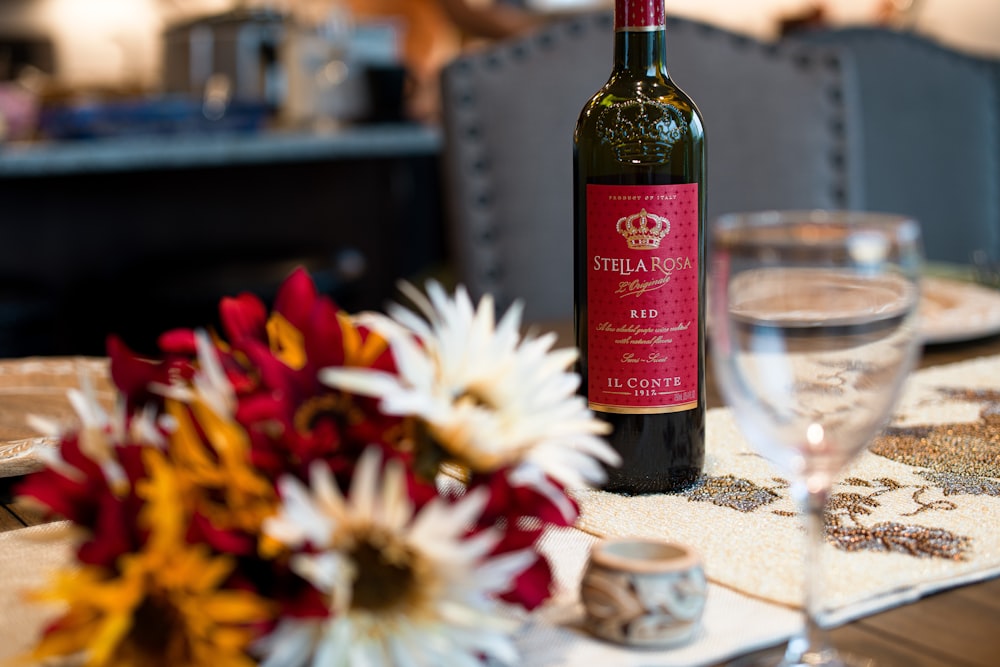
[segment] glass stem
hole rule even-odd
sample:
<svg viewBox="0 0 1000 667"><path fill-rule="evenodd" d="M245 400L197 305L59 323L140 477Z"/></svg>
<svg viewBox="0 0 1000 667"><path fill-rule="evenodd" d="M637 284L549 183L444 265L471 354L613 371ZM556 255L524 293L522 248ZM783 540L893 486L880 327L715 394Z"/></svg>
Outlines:
<svg viewBox="0 0 1000 667"><path fill-rule="evenodd" d="M803 628L788 643L782 667L836 664L836 653L829 643L826 631L819 625L819 617L823 603L823 569L821 565L823 548L826 540L825 513L830 488L826 487L816 490L809 490L803 485L794 491L803 515L806 531L804 549L804 606L805 618Z"/></svg>

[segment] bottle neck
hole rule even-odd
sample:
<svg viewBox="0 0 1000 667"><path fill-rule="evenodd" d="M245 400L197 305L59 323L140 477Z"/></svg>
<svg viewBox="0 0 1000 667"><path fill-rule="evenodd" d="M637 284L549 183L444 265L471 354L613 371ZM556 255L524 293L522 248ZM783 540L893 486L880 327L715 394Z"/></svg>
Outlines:
<svg viewBox="0 0 1000 667"><path fill-rule="evenodd" d="M635 77L644 77L667 76L664 0L616 0L615 9L615 71Z"/></svg>

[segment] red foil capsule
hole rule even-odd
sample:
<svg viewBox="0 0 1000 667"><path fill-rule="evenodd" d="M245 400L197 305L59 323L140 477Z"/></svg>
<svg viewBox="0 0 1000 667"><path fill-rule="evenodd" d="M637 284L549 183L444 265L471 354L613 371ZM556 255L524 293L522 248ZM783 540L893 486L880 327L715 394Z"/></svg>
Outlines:
<svg viewBox="0 0 1000 667"><path fill-rule="evenodd" d="M615 13L616 21L615 30L621 30L638 28L642 29L659 28L665 26L665 0L616 0L616 9Z"/></svg>

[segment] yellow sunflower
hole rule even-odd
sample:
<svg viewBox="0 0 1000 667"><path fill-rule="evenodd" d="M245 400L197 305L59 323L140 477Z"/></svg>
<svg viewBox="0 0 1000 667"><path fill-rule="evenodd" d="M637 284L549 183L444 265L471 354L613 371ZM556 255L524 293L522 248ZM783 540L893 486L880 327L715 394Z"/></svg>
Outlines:
<svg viewBox="0 0 1000 667"><path fill-rule="evenodd" d="M199 351L199 369L190 386L174 385L163 389L165 396L165 412L170 418L172 426L166 447L175 466L182 492L181 497L204 516L219 530L238 530L257 535L264 519L276 511L278 500L271 482L250 463L251 444L247 432L234 418L237 402L235 391L224 374L216 352L207 336L199 333L197 340Z"/></svg>
<svg viewBox="0 0 1000 667"><path fill-rule="evenodd" d="M40 599L64 604L68 610L38 643L31 658L38 660L54 656L83 654L86 667L174 667L182 664L191 667L251 667L255 664L244 651L255 636L253 624L269 620L273 614L269 604L251 592L224 588L235 564L230 557L214 555L205 545L184 543L186 524L177 477L161 451L151 448L143 452L150 478L136 490L146 503L138 521L151 531L141 550L121 556L114 571L101 567L86 565L59 573L50 587L36 596Z"/></svg>

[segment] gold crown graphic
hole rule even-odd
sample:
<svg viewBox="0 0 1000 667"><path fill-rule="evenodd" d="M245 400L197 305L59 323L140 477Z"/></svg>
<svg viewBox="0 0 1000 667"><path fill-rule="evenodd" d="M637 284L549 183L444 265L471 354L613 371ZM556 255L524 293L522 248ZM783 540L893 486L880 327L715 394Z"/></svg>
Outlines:
<svg viewBox="0 0 1000 667"><path fill-rule="evenodd" d="M670 230L670 221L664 217L649 213L644 208L638 213L620 218L617 222L616 231L626 239L628 247L635 250L650 250L658 248L661 240Z"/></svg>

